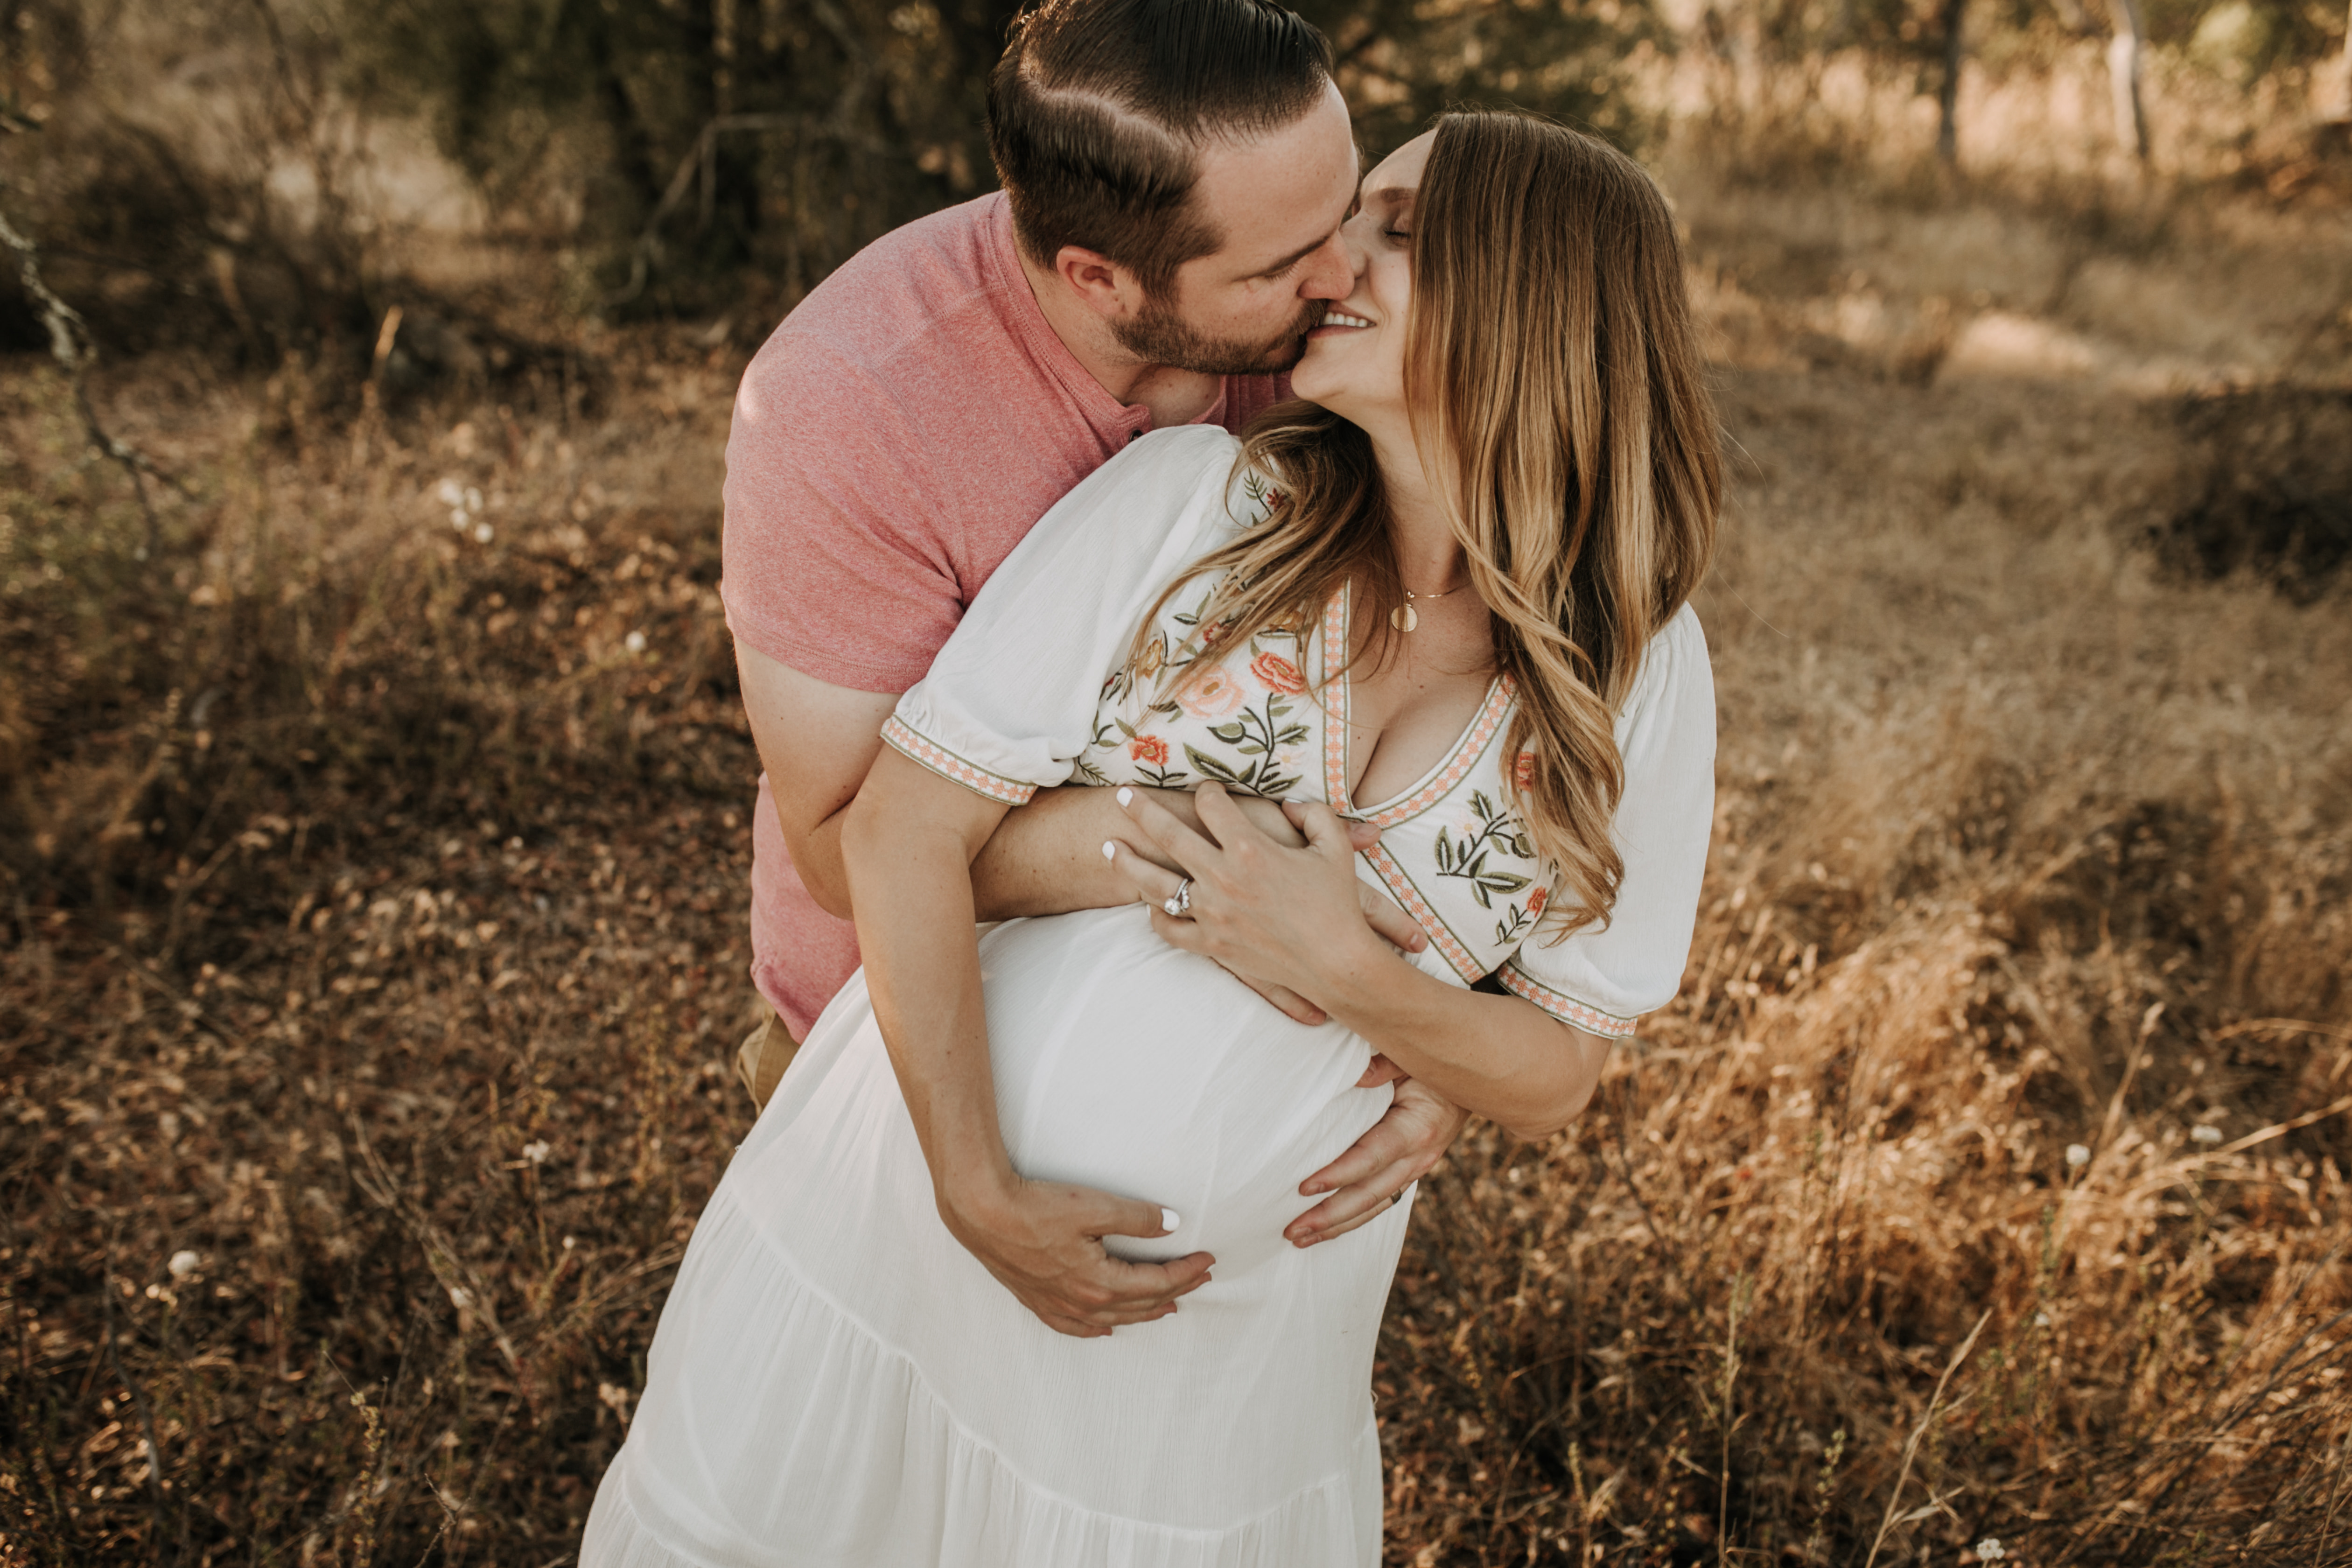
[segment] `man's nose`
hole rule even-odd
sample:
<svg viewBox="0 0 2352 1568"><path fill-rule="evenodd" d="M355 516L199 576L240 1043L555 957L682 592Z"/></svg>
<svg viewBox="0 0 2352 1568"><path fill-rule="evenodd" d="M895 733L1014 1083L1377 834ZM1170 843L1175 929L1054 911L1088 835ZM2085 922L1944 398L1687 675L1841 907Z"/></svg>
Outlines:
<svg viewBox="0 0 2352 1568"><path fill-rule="evenodd" d="M1348 298L1352 293L1363 262L1356 247L1349 243L1345 227L1337 231L1308 258L1300 293L1302 298L1337 300Z"/></svg>

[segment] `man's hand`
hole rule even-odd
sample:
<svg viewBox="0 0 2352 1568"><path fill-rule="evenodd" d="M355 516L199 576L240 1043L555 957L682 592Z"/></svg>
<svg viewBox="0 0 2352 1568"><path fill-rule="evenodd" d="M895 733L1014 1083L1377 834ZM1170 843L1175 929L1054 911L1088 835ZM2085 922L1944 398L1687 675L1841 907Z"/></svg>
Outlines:
<svg viewBox="0 0 2352 1568"><path fill-rule="evenodd" d="M1178 1299L1207 1282L1213 1257L1199 1251L1166 1263L1135 1263L1110 1257L1103 1244L1104 1236L1158 1237L1169 1235L1179 1216L1162 1207L1065 1184L1026 1181L1014 1176L1011 1184L982 1198L955 1183L937 1181L941 1217L959 1242L1040 1320L1058 1332L1081 1338L1108 1336L1115 1327L1152 1321L1176 1312Z"/></svg>
<svg viewBox="0 0 2352 1568"><path fill-rule="evenodd" d="M1397 1080L1394 1101L1387 1113L1346 1152L1301 1184L1301 1195L1329 1194L1286 1228L1285 1237L1302 1248L1345 1234L1388 1212L1405 1188L1433 1167L1463 1129L1467 1114L1412 1078Z"/></svg>

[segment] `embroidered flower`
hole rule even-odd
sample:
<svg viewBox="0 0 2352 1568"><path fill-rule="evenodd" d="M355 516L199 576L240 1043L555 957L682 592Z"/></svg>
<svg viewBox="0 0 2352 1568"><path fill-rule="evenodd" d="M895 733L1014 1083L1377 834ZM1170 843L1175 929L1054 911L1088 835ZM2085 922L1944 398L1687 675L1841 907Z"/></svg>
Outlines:
<svg viewBox="0 0 2352 1568"><path fill-rule="evenodd" d="M1530 917L1540 916L1548 902L1548 889L1539 888L1531 894L1527 906L1527 912Z"/></svg>
<svg viewBox="0 0 2352 1568"><path fill-rule="evenodd" d="M1199 626L1197 634L1197 644L1203 650L1215 647L1225 634L1227 627L1223 623L1211 622Z"/></svg>
<svg viewBox="0 0 2352 1568"><path fill-rule="evenodd" d="M1273 652L1262 652L1253 661L1250 668L1253 675L1262 685L1274 691L1292 695L1302 694L1306 689L1306 682L1302 670L1291 660Z"/></svg>
<svg viewBox="0 0 2352 1568"><path fill-rule="evenodd" d="M1129 746L1129 756L1135 762L1156 767L1163 767L1168 763L1170 754L1166 742L1159 736L1139 734L1132 738Z"/></svg>
<svg viewBox="0 0 2352 1568"><path fill-rule="evenodd" d="M1517 791L1524 793L1531 792L1534 786L1536 763L1533 752L1522 751L1517 757L1513 771L1513 784Z"/></svg>
<svg viewBox="0 0 2352 1568"><path fill-rule="evenodd" d="M1136 663L1136 670L1140 679L1148 680L1157 676L1164 665L1166 655L1165 637L1154 637L1143 649Z"/></svg>
<svg viewBox="0 0 2352 1568"><path fill-rule="evenodd" d="M1242 707L1245 696L1239 683L1223 668L1215 667L1193 679L1179 697L1180 705L1190 714L1202 718L1224 718Z"/></svg>

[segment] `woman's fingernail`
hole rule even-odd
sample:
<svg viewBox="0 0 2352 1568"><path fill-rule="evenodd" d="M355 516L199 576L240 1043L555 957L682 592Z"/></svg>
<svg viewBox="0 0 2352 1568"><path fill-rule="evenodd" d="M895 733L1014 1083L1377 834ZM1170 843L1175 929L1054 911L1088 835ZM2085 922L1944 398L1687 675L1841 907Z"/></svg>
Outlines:
<svg viewBox="0 0 2352 1568"><path fill-rule="evenodd" d="M1129 805L1131 802L1133 795L1132 789L1122 785L1118 791L1116 796L1117 803L1123 807Z"/></svg>
<svg viewBox="0 0 2352 1568"><path fill-rule="evenodd" d="M1106 840L1101 847L1104 857L1107 860L1115 860L1117 850L1116 841Z"/></svg>
<svg viewBox="0 0 2352 1568"><path fill-rule="evenodd" d="M1181 1216L1171 1208L1163 1207L1162 1211L1163 1231L1172 1232L1181 1226Z"/></svg>

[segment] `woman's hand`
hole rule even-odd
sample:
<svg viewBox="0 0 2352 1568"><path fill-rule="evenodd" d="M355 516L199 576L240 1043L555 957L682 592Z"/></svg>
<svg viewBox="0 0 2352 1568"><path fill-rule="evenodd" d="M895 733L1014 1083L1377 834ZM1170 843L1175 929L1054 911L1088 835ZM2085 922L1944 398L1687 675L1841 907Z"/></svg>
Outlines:
<svg viewBox="0 0 2352 1568"><path fill-rule="evenodd" d="M1356 878L1352 826L1321 805L1308 804L1295 817L1306 839L1305 847L1288 848L1255 826L1220 785L1205 784L1193 795L1202 825L1215 840L1192 830L1143 791L1120 790L1118 801L1150 847L1147 856L1116 841L1104 846L1114 865L1153 908L1153 928L1169 943L1208 957L1246 981L1283 987L1323 1007L1316 993L1365 955L1361 950L1376 939L1399 951L1419 951L1428 941L1415 921ZM1189 879L1189 917L1171 917L1161 906Z"/></svg>

